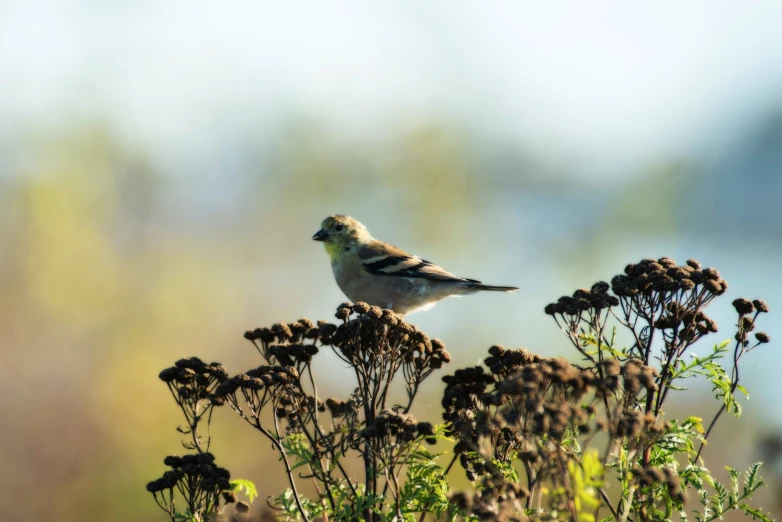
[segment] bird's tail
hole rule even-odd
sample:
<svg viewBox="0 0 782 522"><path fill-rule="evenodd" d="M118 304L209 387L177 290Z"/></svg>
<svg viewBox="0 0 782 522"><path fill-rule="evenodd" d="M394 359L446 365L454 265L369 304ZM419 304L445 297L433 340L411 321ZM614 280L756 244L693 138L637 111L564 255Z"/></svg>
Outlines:
<svg viewBox="0 0 782 522"><path fill-rule="evenodd" d="M498 286L481 284L477 284L472 287L476 290L489 291L499 291L503 292L516 293L520 291L519 287L505 286Z"/></svg>

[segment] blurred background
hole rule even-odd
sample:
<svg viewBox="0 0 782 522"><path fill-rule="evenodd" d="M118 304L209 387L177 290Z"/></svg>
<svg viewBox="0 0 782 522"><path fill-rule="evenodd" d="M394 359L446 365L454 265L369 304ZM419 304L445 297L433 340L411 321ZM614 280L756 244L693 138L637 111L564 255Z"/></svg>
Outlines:
<svg viewBox="0 0 782 522"><path fill-rule="evenodd" d="M304 317L329 320L343 297L333 280L326 253L309 239L329 213L348 213L366 224L373 234L467 277L523 288L519 295L491 294L447 300L409 320L445 342L454 359L448 371L480 362L490 345L523 346L546 355L576 355L542 308L557 297L611 276L643 257L695 258L719 269L731 287L709 310L721 327L712 343L734 335L731 301L738 296L767 299L772 312L761 324L773 343L747 356L742 377L751 394L742 422L724 416L704 457L722 479L724 465L741 467L763 458L761 441L782 427L779 377L782 300L782 210L782 4L773 1L630 4L594 2L561 4L417 2L308 4L260 2L95 2L84 0L0 1L0 419L0 507L4 520L109 520L120 522L164 520L143 485L161 474L163 456L183 452L175 428L182 420L157 373L181 356L221 361L231 373L259 365L257 354L241 336L246 329ZM213 448L220 464L259 486L260 504L285 484L269 448L227 409L216 412ZM331 353L318 355L325 394L349 393L348 374ZM769 462L763 474L770 484L756 504L779 512L781 465ZM436 421L442 382L431 378L414 414ZM678 405L678 414L710 414L719 407L701 382L698 400Z"/></svg>

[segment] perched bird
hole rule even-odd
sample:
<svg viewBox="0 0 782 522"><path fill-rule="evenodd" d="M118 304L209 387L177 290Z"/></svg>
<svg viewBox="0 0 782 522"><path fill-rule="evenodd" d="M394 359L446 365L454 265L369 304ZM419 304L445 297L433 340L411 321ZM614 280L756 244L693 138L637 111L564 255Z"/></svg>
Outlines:
<svg viewBox="0 0 782 522"><path fill-rule="evenodd" d="M438 301L446 297L471 294L483 290L492 291L517 292L517 287L485 285L476 280L458 277L440 267L389 244L373 238L365 226L353 218L343 215L333 215L323 220L321 229L311 239L324 242L325 250L329 254L336 282L345 295L354 302L360 301L390 309L402 315L418 310L431 308Z"/></svg>

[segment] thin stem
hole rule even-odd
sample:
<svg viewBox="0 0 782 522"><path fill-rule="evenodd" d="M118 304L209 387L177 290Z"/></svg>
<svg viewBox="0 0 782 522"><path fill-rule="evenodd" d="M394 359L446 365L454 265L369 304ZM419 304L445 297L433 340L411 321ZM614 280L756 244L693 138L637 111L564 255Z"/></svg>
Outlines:
<svg viewBox="0 0 782 522"><path fill-rule="evenodd" d="M621 517L620 522L627 522L628 518L630 514L630 510L632 502L632 499L634 495L636 487L635 485L630 485L628 496L624 503L624 509Z"/></svg>
<svg viewBox="0 0 782 522"><path fill-rule="evenodd" d="M260 425L260 423L256 417L255 427L265 435L272 443L280 454L282 458L291 489L293 493L295 502L300 513L305 522L309 522L309 520L301 502L296 486L291 467L288 460L286 451L277 438ZM275 427L277 427L276 415L275 417Z"/></svg>
<svg viewBox="0 0 782 522"><path fill-rule="evenodd" d="M599 492L601 496L610 510L615 520L618 520L619 518L618 512L616 510L613 506L608 496L603 488L599 488ZM596 511L595 519L598 519ZM598 512L600 507L598 506Z"/></svg>

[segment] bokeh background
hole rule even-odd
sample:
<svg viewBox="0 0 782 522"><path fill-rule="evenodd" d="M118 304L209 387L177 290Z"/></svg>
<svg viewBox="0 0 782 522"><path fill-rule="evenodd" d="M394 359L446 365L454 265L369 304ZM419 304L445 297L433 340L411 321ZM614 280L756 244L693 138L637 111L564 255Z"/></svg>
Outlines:
<svg viewBox="0 0 782 522"><path fill-rule="evenodd" d="M259 363L242 334L248 328L305 317L330 319L341 297L321 246L309 240L325 215L350 213L378 236L468 277L522 287L520 295L491 294L448 300L410 320L446 343L454 358L451 369L477 363L490 345L523 346L546 355L575 355L542 308L558 296L610 277L641 257L696 258L719 269L731 288L710 310L722 329L713 342L732 336L733 297L765 298L773 311L762 323L773 343L749 355L742 376L751 393L742 423L725 416L705 456L714 471L762 459L762 439L782 427L780 356L782 293L782 4L773 1L616 3L286 2L12 0L0 3L0 463L0 509L4 520L109 520L120 522L164 520L143 486L162 472L162 457L180 452L179 413L156 374L179 357L196 355L241 372ZM283 487L281 469L267 446L227 410L217 412L213 449L222 465L258 484L262 498ZM321 379L330 394L351 390L334 354L321 353ZM682 414L717 411L707 385L700 384L695 398L679 404ZM441 381L432 378L415 414L436 420ZM771 483L758 504L774 510L781 467L770 462L764 473Z"/></svg>

